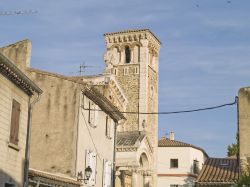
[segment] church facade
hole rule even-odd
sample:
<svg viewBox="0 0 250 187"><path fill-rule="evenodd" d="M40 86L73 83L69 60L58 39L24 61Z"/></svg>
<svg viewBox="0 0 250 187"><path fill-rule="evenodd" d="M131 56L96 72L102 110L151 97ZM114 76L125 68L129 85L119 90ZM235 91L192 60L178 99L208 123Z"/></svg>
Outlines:
<svg viewBox="0 0 250 187"><path fill-rule="evenodd" d="M158 74L159 52L161 41L148 29L143 29L141 30L130 30L104 34L106 45L106 51L104 57L106 65L105 74L114 76L122 90L127 98L126 111L124 112L127 120L123 123L118 125L117 129L116 150L116 186L156 186L156 166L158 134L158 115L156 114L158 111Z"/></svg>

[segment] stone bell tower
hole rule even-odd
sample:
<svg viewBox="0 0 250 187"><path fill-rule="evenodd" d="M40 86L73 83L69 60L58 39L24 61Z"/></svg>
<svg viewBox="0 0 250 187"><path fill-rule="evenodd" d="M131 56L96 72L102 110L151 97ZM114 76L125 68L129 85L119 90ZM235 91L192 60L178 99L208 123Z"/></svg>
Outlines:
<svg viewBox="0 0 250 187"><path fill-rule="evenodd" d="M128 101L126 112L132 112L125 115L127 119L124 125L117 130L121 132L128 131L142 131L147 133L151 140L151 143L156 145L158 138L158 114L142 114L145 113L153 113L158 112L158 69L159 51L161 43L157 37L148 29L143 29L141 30L130 30L104 34L106 42L107 48L104 58L106 63L106 68L105 73L112 74L115 76L124 92L127 97Z"/></svg>

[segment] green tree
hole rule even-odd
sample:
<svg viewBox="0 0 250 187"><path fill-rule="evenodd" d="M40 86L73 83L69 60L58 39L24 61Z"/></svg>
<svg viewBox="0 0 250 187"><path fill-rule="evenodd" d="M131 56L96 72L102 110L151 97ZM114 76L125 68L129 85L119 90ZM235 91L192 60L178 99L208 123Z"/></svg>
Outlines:
<svg viewBox="0 0 250 187"><path fill-rule="evenodd" d="M240 187L245 187L243 186L249 187L250 185L250 168L248 168L247 172L240 177L238 183L237 181L237 186Z"/></svg>
<svg viewBox="0 0 250 187"><path fill-rule="evenodd" d="M228 149L227 155L228 157L236 155L239 153L239 148L238 144L232 143L234 144L228 145L227 151Z"/></svg>

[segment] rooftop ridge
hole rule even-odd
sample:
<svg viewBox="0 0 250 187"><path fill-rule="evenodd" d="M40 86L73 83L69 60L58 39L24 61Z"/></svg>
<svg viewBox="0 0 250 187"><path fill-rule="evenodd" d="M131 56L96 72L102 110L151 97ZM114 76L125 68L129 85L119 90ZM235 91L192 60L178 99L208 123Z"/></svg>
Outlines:
<svg viewBox="0 0 250 187"><path fill-rule="evenodd" d="M191 147L195 149L197 149L201 151L208 157L209 157L207 153L206 154L205 150L200 147L187 143L181 141L173 140L168 139L170 138L163 137L159 139L158 142L158 147Z"/></svg>

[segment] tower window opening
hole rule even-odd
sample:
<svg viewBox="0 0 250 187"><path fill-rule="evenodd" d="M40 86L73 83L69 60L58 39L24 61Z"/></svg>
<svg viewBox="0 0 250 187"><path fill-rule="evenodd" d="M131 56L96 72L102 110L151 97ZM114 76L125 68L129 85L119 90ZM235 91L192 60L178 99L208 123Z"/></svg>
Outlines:
<svg viewBox="0 0 250 187"><path fill-rule="evenodd" d="M125 48L125 61L126 63L130 63L131 59L131 52L129 47L127 45Z"/></svg>

